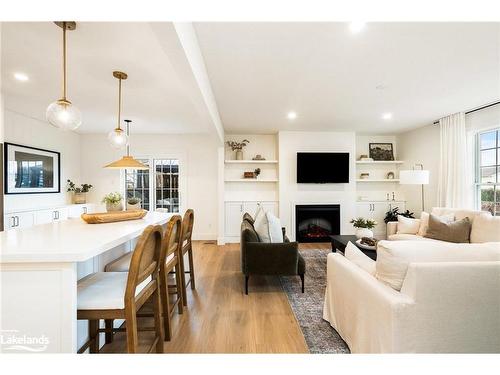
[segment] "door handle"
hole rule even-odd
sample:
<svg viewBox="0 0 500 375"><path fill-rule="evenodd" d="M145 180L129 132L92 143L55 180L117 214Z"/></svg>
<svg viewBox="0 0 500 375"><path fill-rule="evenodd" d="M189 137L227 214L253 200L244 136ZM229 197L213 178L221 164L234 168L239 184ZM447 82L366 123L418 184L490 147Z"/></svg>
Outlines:
<svg viewBox="0 0 500 375"><path fill-rule="evenodd" d="M87 207L83 207L83 213L86 214L87 214Z"/></svg>
<svg viewBox="0 0 500 375"><path fill-rule="evenodd" d="M16 217L14 216L10 217L12 218L12 226L10 227L16 227Z"/></svg>

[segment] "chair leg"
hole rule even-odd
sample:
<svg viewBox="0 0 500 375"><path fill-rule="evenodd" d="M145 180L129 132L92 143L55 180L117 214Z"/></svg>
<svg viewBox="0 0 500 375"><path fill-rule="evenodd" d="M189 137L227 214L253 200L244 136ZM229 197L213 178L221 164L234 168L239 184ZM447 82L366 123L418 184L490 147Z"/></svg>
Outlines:
<svg viewBox="0 0 500 375"><path fill-rule="evenodd" d="M105 319L104 322L104 327L106 331L106 332L104 335L104 339L106 344L111 344L113 341L113 319Z"/></svg>
<svg viewBox="0 0 500 375"><path fill-rule="evenodd" d="M176 267L176 276L177 274L178 268L180 268L180 282L182 297L182 302L183 306L187 306L187 294L186 285L185 272L184 261L184 257L181 250L181 255L179 259L179 264L177 265L181 267Z"/></svg>
<svg viewBox="0 0 500 375"><path fill-rule="evenodd" d="M249 275L245 275L245 294L248 295L248 289Z"/></svg>
<svg viewBox="0 0 500 375"><path fill-rule="evenodd" d="M153 295L153 301L154 317L155 329L157 338L156 347L156 353L164 353L164 338L163 325L161 319L162 308L161 306L160 283L158 283L157 288Z"/></svg>
<svg viewBox="0 0 500 375"><path fill-rule="evenodd" d="M168 294L168 283L165 282L165 285L161 284L160 289L161 298L160 298L162 306L163 321L164 329L164 341L170 341L172 336L171 328L170 313L170 304Z"/></svg>
<svg viewBox="0 0 500 375"><path fill-rule="evenodd" d="M98 333L99 325L99 320L89 320L89 338L90 342L89 351L91 353L98 353L99 351L99 331Z"/></svg>
<svg viewBox="0 0 500 375"><path fill-rule="evenodd" d="M137 320L135 306L126 306L125 309L126 328L127 350L128 353L137 353L138 347L138 339Z"/></svg>
<svg viewBox="0 0 500 375"><path fill-rule="evenodd" d="M188 252L189 266L190 279L191 289L194 290L195 290L195 282L194 265L192 247L192 243L191 245L190 243Z"/></svg>
<svg viewBox="0 0 500 375"><path fill-rule="evenodd" d="M185 284L183 284L183 279L184 273L182 265L178 262L175 267L176 286L177 296L179 300L177 305L179 314L183 314L184 300L184 295L183 291L185 290Z"/></svg>
<svg viewBox="0 0 500 375"><path fill-rule="evenodd" d="M300 276L302 284L302 293L304 293L304 286L305 280L305 276L306 275L302 274Z"/></svg>

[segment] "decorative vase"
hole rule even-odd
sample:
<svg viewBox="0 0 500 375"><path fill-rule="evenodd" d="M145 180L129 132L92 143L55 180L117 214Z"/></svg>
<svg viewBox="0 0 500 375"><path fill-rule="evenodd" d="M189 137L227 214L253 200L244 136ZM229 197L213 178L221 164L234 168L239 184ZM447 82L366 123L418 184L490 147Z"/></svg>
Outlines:
<svg viewBox="0 0 500 375"><path fill-rule="evenodd" d="M236 150L236 160L243 160L243 151L241 150Z"/></svg>
<svg viewBox="0 0 500 375"><path fill-rule="evenodd" d="M123 205L121 201L117 203L106 203L106 209L108 212L117 211L123 211Z"/></svg>
<svg viewBox="0 0 500 375"><path fill-rule="evenodd" d="M373 238L373 231L367 228L358 228L355 234L358 239L360 239L364 237Z"/></svg>
<svg viewBox="0 0 500 375"><path fill-rule="evenodd" d="M74 193L73 198L73 203L76 204L85 204L86 202L86 193Z"/></svg>
<svg viewBox="0 0 500 375"><path fill-rule="evenodd" d="M141 204L139 201L138 203L134 204L127 203L127 210L140 210L141 208Z"/></svg>

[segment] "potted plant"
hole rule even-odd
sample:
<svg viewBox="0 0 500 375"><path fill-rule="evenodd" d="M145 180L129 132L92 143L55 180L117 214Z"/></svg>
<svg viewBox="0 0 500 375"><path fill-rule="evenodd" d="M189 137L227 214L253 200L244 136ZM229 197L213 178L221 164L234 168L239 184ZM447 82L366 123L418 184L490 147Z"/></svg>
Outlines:
<svg viewBox="0 0 500 375"><path fill-rule="evenodd" d="M123 198L121 194L117 192L107 194L103 199L102 202L106 204L106 209L108 212L115 211L122 211L123 209Z"/></svg>
<svg viewBox="0 0 500 375"><path fill-rule="evenodd" d="M409 218L414 218L414 213L407 210L405 212L401 213L400 214L399 209L400 208L396 207L386 212L386 214L384 220L385 223L391 222L398 221L398 215L400 215Z"/></svg>
<svg viewBox="0 0 500 375"><path fill-rule="evenodd" d="M260 175L261 171L261 170L260 168L256 168L254 171L255 178L256 178Z"/></svg>
<svg viewBox="0 0 500 375"><path fill-rule="evenodd" d="M141 208L141 201L139 198L135 197L131 197L127 199L127 210L140 210Z"/></svg>
<svg viewBox="0 0 500 375"><path fill-rule="evenodd" d="M240 142L232 141L227 141L226 144L233 150L231 151L236 151L236 160L243 160L243 154L242 149L249 143L251 143L246 139L245 139Z"/></svg>
<svg viewBox="0 0 500 375"><path fill-rule="evenodd" d="M91 190L93 186L90 184L83 184L79 187L76 186L75 183L68 179L67 182L67 192L72 192L73 194L73 203L76 204L85 204L86 202L86 193L87 193Z"/></svg>
<svg viewBox="0 0 500 375"><path fill-rule="evenodd" d="M352 226L357 229L355 234L358 239L365 237L373 238L373 233L372 229L377 225L377 221L370 219L365 219L360 217L360 218L353 219L349 222L354 225Z"/></svg>

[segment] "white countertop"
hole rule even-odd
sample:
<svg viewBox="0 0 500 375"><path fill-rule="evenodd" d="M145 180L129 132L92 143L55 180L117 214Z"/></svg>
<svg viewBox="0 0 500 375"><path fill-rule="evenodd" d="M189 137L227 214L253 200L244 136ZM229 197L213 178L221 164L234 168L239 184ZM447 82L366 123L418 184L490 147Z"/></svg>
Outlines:
<svg viewBox="0 0 500 375"><path fill-rule="evenodd" d="M149 212L143 219L104 224L88 224L79 218L65 220L48 224L38 225L31 227L0 232L0 263L26 263L49 262L78 262L87 260L130 240L139 236L148 225L164 224L172 217L171 213Z"/></svg>

